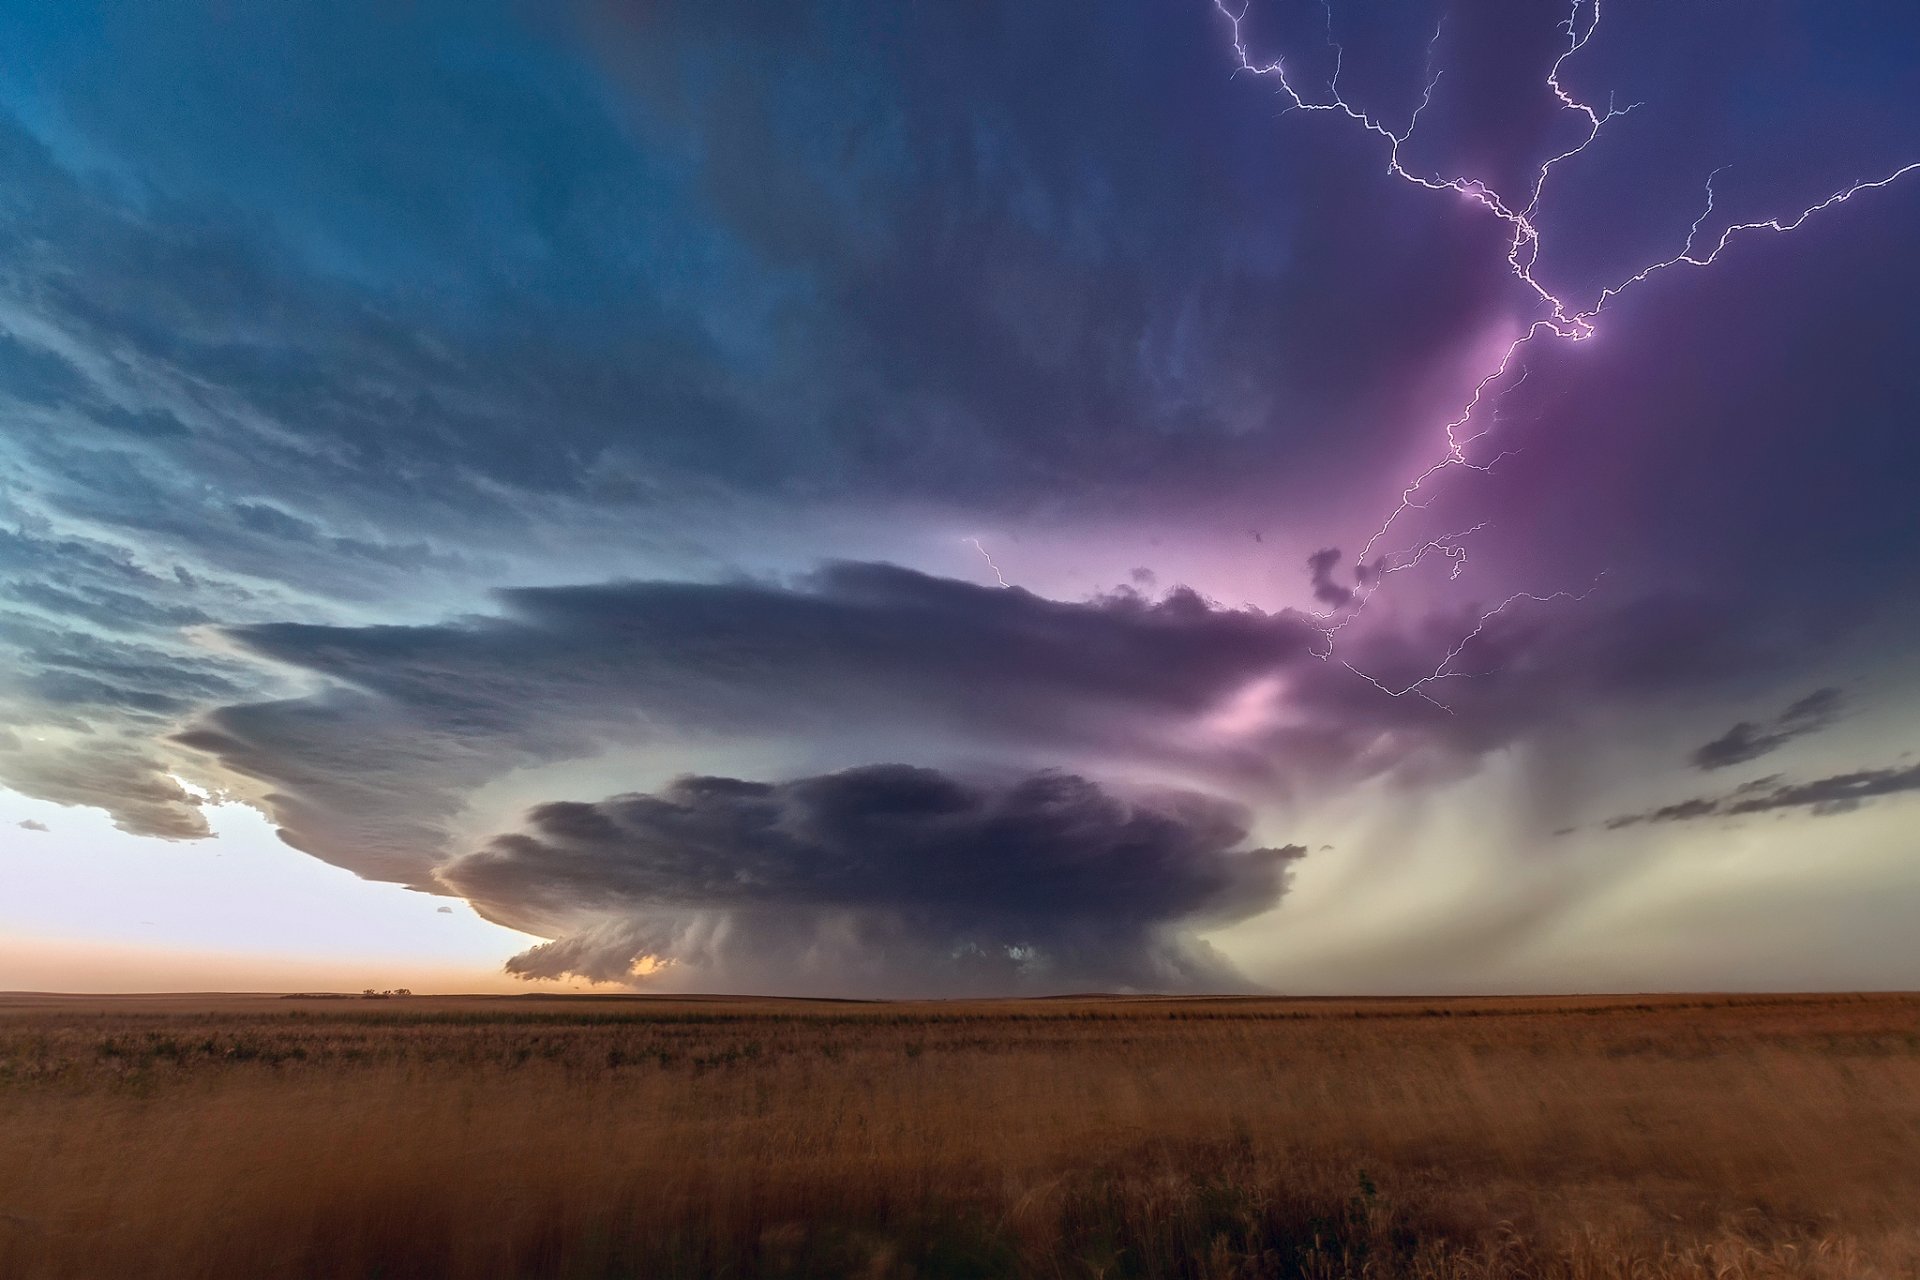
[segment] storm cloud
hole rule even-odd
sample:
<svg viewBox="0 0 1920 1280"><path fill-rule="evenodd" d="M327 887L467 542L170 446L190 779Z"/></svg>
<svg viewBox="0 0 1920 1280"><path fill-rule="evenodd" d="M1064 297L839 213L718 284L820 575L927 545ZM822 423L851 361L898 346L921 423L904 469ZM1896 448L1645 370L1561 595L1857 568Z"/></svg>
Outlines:
<svg viewBox="0 0 1920 1280"><path fill-rule="evenodd" d="M234 774L256 781L290 843L370 875L416 883L446 846L448 823L472 788L515 767L586 756L612 744L776 738L828 742L886 731L1007 749L1063 749L1228 767L1233 742L1181 739L1180 732L1252 679L1306 663L1312 623L1294 614L1218 608L1188 590L1152 599L1127 591L1075 603L944 579L886 565L841 563L792 583L628 583L501 592L502 614L418 627L265 626L236 629L231 637L253 654L327 679L327 689L308 698L223 707L177 740L216 757Z"/></svg>
<svg viewBox="0 0 1920 1280"><path fill-rule="evenodd" d="M1771 651L1725 611L1652 600L1607 611L1517 613L1491 621L1462 653L1463 677L1498 669L1500 681L1465 678L1435 687L1449 702L1391 696L1349 667L1313 656L1325 638L1312 618L1294 612L1224 607L1182 588L1153 599L1128 589L1075 602L956 581L883 564L838 563L792 581L642 582L500 592L501 613L421 626L351 627L280 624L233 629L230 639L255 656L326 683L308 697L221 707L175 739L248 782L291 844L366 875L420 885L458 833L456 820L474 790L514 770L587 757L617 746L777 743L838 766L856 763L876 739L924 764L977 755L1038 764L1063 757L1111 771L1195 779L1270 799L1398 771L1413 779L1463 774L1480 756L1594 700L1634 698L1763 663ZM1354 660L1392 679L1473 619L1449 613L1352 634Z"/></svg>
<svg viewBox="0 0 1920 1280"><path fill-rule="evenodd" d="M1341 560L1341 554L1338 548L1323 548L1307 558L1312 592L1315 599L1334 608L1342 607L1353 599L1354 590L1334 580L1333 575Z"/></svg>
<svg viewBox="0 0 1920 1280"><path fill-rule="evenodd" d="M1240 984L1230 968L1190 936L1191 929L1241 920L1276 905L1303 846L1245 849L1250 819L1243 807L1208 795L1169 789L1118 791L1063 771L978 781L906 765L873 765L779 783L690 775L655 794L625 794L594 803L549 803L531 810L522 831L500 836L439 870L439 878L491 919L556 939L508 963L522 976L617 980L658 972L683 985L762 990L887 990L904 993L1068 989L1216 989Z"/></svg>
<svg viewBox="0 0 1920 1280"><path fill-rule="evenodd" d="M1906 316L1920 289L1920 176L1861 195L1788 236L1743 235L1712 271L1665 271L1610 306L1592 343L1531 342L1458 435L1447 426L1541 301L1510 272L1511 227L1478 205L1383 175L1381 139L1333 112L1283 112L1271 78L1234 74L1228 22L1212 4L854 3L340 4L33 7L0 20L18 75L0 79L0 784L169 841L209 836L210 797L257 803L292 845L364 875L447 893L434 873L538 799L654 788L678 772L815 778L886 759L971 778L983 766L1202 788L1277 814L1370 782L1437 793L1503 754L1554 778L1551 821L1644 808L1606 762L1650 757L1712 771L1764 758L1837 722L1839 697L1824 689L1769 718L1747 709L1855 662L1862 673L1911 671L1920 377ZM1562 164L1541 199L1540 286L1580 296L1729 223L1786 214L1911 155L1920 85L1897 59L1920 17L1762 14L1734 29L1697 5L1622 10L1565 69L1587 100L1650 103ZM1441 71L1408 161L1515 190L1581 126L1539 75L1565 15L1518 4L1433 21L1400 7L1260 3L1244 19L1253 57L1286 56L1309 88L1332 77L1397 129ZM744 964L736 923L784 937L771 907L742 903L566 923L537 963L557 973L712 945ZM1680 821L1754 803L1818 814L1883 793L1872 769L1805 804L1778 778L1624 822ZM858 910L859 955L899 952L904 906ZM816 907L769 956L822 945L844 904ZM1814 775L1835 768L1836 732L1795 756Z"/></svg>

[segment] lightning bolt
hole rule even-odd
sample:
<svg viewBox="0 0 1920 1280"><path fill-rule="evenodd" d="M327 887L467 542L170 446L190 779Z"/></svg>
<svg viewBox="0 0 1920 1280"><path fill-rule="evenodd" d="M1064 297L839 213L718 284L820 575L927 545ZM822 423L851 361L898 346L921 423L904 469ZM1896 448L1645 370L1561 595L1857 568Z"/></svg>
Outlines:
<svg viewBox="0 0 1920 1280"><path fill-rule="evenodd" d="M1584 601L1599 589L1599 578L1583 592L1559 591L1545 596L1523 591L1514 593L1493 608L1482 613L1473 628L1454 645L1433 671L1397 689L1343 659L1341 665L1395 699L1415 694L1451 715L1453 708L1424 691L1430 686L1448 679L1481 677L1494 672L1464 672L1452 668L1473 641L1483 635L1488 625L1516 604L1525 601L1544 605L1563 600L1573 602Z"/></svg>
<svg viewBox="0 0 1920 1280"><path fill-rule="evenodd" d="M1533 171L1523 202L1508 198L1480 179L1419 172L1403 164L1402 155L1438 88L1443 73L1433 68L1444 20L1427 43L1427 82L1403 129L1345 99L1337 85L1345 50L1334 40L1330 0L1324 0L1327 45L1335 51L1333 73L1323 89L1303 88L1282 58L1256 63L1249 51L1243 28L1252 0L1236 11L1224 0L1212 2L1229 27L1235 70L1270 80L1292 110L1330 115L1378 139L1385 149L1387 174L1420 188L1461 195L1509 227L1505 264L1541 312L1486 370L1461 408L1444 423L1445 450L1404 484L1398 500L1365 543L1353 568L1360 587L1348 601L1311 615L1320 622L1324 643L1312 651L1324 661L1333 658L1338 634L1361 613L1388 577L1438 555L1452 562L1448 578L1456 580L1466 563L1466 540L1487 527L1486 521L1408 548L1379 552L1403 515L1430 505L1429 486L1439 475L1457 468L1487 472L1510 453L1477 460L1469 452L1498 425L1483 412L1521 384L1526 376L1524 353L1536 340L1587 341L1597 332L1596 320L1621 294L1674 267L1711 267L1735 240L1759 231L1793 232L1815 215L1920 170L1920 162L1909 163L1881 177L1855 182L1790 216L1729 224L1703 253L1696 247L1714 208L1714 173L1707 175L1705 205L1676 255L1652 262L1582 304L1556 293L1536 276L1544 244L1537 218L1553 170L1592 147L1608 123L1644 105L1597 107L1570 92L1560 78L1568 62L1589 45L1601 23L1601 0L1572 0L1560 28L1567 41L1547 71L1544 84L1562 111L1582 118L1578 143L1549 157ZM1466 648L1493 620L1515 605L1586 599L1599 585L1582 592L1516 593L1481 616L1477 625L1426 675L1398 689L1341 659L1342 665L1392 697L1417 696L1451 712L1426 690L1438 682L1469 674L1453 668Z"/></svg>
<svg viewBox="0 0 1920 1280"><path fill-rule="evenodd" d="M1006 588L1012 585L1005 577L992 556L977 537L969 537L961 540L970 544L977 550L993 573L1000 587Z"/></svg>

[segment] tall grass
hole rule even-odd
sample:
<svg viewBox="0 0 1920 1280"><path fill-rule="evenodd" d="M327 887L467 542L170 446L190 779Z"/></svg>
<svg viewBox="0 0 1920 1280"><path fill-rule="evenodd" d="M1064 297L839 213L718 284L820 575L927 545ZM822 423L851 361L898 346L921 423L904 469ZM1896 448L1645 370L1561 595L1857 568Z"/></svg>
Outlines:
<svg viewBox="0 0 1920 1280"><path fill-rule="evenodd" d="M869 1005L788 1002L256 1001L159 1006L57 1003L0 1011L0 1277L518 1276L1584 1277L1920 1276L1920 998L1839 998L1388 1002L1098 1000Z"/></svg>

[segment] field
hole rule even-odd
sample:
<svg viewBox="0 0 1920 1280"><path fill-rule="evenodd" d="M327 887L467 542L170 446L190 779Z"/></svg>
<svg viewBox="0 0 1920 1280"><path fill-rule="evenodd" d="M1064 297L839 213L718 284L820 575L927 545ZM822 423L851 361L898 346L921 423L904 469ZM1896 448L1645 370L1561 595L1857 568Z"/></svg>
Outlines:
<svg viewBox="0 0 1920 1280"><path fill-rule="evenodd" d="M1111 998L903 1004L660 998L422 997L367 1001L244 997L0 997L0 1277L1036 1276L1041 1277L1920 1277L1920 996L1347 1001Z"/></svg>

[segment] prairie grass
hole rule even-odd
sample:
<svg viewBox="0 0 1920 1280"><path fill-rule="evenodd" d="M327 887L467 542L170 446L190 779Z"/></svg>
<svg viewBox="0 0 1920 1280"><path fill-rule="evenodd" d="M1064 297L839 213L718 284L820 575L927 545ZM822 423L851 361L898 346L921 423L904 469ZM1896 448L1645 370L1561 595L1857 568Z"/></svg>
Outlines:
<svg viewBox="0 0 1920 1280"><path fill-rule="evenodd" d="M890 1004L742 1000L427 998L362 1003L245 997L0 999L0 1277L537 1277L852 1276L1593 1278L1920 1277L1920 996L1380 1001L1088 999Z"/></svg>

